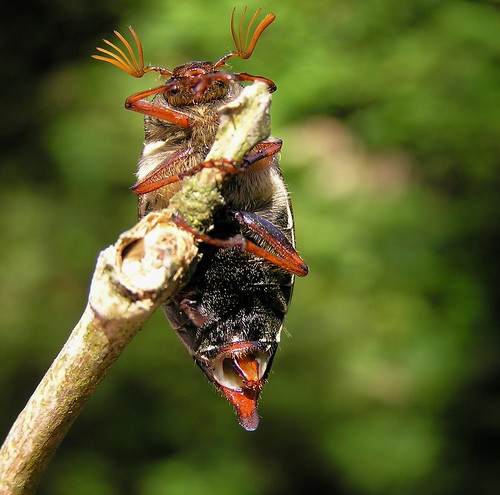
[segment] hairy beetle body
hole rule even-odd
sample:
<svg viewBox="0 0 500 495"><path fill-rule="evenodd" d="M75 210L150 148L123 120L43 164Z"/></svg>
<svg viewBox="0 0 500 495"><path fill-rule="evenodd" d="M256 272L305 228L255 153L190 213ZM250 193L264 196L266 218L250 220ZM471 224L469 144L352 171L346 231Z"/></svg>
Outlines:
<svg viewBox="0 0 500 495"><path fill-rule="evenodd" d="M209 236L192 232L200 241L200 257L194 273L187 283L164 307L168 320L190 353L209 379L234 406L241 426L250 431L258 427L257 400L271 368L292 294L294 275L307 275L307 267L295 250L293 215L288 191L279 167L278 158L281 141L272 137L255 145L242 164L231 164L238 173L230 174L222 184L223 207L214 213L214 227ZM237 49L215 62L190 62L171 71L161 67L143 66L142 46L135 32L130 28L138 48L140 64L127 41L117 33L129 53L129 57L113 44L105 40L118 54L98 48L106 57L99 55L94 57L116 65L137 78L152 70L171 77L161 86L129 96L125 103L126 108L144 114L145 139L137 173L137 183L131 188L139 197L139 216L167 207L173 195L179 189L182 178L197 172L201 166L218 166L204 160L214 142L218 126L218 113L220 108L237 97L243 89L240 82L264 81L272 92L276 89L273 82L263 77L219 71L230 57L249 58L261 33L275 18L271 13L258 25L246 49L243 45L241 22L238 36L234 27L234 10L231 22L233 36ZM252 19L247 35L257 14Z"/></svg>

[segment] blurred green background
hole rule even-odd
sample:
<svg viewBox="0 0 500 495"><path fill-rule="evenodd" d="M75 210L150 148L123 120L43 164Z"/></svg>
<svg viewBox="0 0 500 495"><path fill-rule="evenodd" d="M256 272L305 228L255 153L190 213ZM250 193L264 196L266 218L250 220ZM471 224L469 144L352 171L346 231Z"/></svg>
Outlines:
<svg viewBox="0 0 500 495"><path fill-rule="evenodd" d="M284 139L282 167L292 193L296 216L298 247L310 266L310 276L298 280L282 343L260 404L261 427L251 435L240 429L229 404L214 392L158 311L125 352L85 408L47 470L37 493L54 495L271 494L331 493L345 495L412 494L497 494L500 486L500 350L499 343L500 137L500 17L497 1L371 0L251 1L250 11L259 6L278 15L249 61L232 60L234 70L264 75L279 85L273 100L273 134ZM0 433L4 436L82 313L97 253L136 221L136 198L129 192L142 142L142 116L123 110L123 100L130 94L158 84L153 74L138 81L110 66L90 59L101 39L132 24L143 40L147 62L172 68L190 60L213 60L233 49L228 24L233 1L126 0L27 2L11 3L12 14L1 16L2 86L0 217Z"/></svg>

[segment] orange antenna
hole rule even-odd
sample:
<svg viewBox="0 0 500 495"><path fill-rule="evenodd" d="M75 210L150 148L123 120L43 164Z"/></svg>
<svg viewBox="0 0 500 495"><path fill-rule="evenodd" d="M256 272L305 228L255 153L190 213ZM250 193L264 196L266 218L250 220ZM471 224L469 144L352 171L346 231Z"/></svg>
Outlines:
<svg viewBox="0 0 500 495"><path fill-rule="evenodd" d="M116 53L104 48L96 47L99 52L103 53L108 56L96 55L92 55L92 58L106 62L115 66L136 78L141 78L146 72L155 71L159 72L163 75L172 75L172 72L162 67L150 66L144 68L144 57L142 44L138 36L135 32L131 25L128 27L136 43L138 58L135 53L128 41L118 31L114 31L115 35L119 38L128 53L128 56L120 47L103 38L104 43L111 47Z"/></svg>
<svg viewBox="0 0 500 495"><path fill-rule="evenodd" d="M251 19L247 29L244 42L243 41L243 22L248 7L244 7L243 13L239 22L238 31L236 31L234 20L236 7L232 10L231 21L231 29L232 35L235 45L237 51L231 52L221 58L214 66L215 69L221 66L230 58L237 57L243 59L247 59L251 56L262 33L275 19L275 15L272 13L267 14L265 18L258 24L249 42L250 35L252 26L261 10L260 8L255 12Z"/></svg>

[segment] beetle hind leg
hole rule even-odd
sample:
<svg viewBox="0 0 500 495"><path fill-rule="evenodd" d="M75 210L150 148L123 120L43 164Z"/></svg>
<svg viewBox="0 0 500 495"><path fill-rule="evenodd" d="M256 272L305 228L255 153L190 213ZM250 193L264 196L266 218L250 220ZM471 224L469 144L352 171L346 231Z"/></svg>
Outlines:
<svg viewBox="0 0 500 495"><path fill-rule="evenodd" d="M224 239L216 239L198 232L177 216L172 217L174 222L178 227L191 233L198 241L218 247L225 248L238 248L244 251L255 255L281 268L286 271L298 276L305 276L308 272L308 267L297 252L293 246L279 229L267 221L253 214L245 213L260 220L259 227L249 227L256 235L264 240L271 248L274 252L260 246L240 234ZM247 223L243 222L247 227ZM239 221L236 215L235 218Z"/></svg>

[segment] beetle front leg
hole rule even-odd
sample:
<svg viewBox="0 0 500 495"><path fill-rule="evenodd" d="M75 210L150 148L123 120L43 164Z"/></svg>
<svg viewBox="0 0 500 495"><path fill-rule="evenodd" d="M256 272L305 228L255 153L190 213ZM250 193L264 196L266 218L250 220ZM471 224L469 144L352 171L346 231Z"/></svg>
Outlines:
<svg viewBox="0 0 500 495"><path fill-rule="evenodd" d="M132 95L127 98L125 102L125 108L139 113L157 118L186 128L190 127L194 124L195 120L184 113L165 107L157 105L146 100L147 97L166 91L168 89L164 83L163 85L141 92Z"/></svg>
<svg viewBox="0 0 500 495"><path fill-rule="evenodd" d="M262 82L268 85L268 89L269 93L274 93L277 89L276 84L271 80L262 76L257 76L246 73L235 73L233 75L235 79L239 81L252 82L252 83L257 82Z"/></svg>
<svg viewBox="0 0 500 495"><path fill-rule="evenodd" d="M199 81L193 84L195 94L200 97L209 86L218 81L222 81L227 83L232 82L264 82L268 87L269 94L276 91L277 87L273 81L262 76L257 76L246 73L212 72L213 73L203 74L199 76L198 75Z"/></svg>

